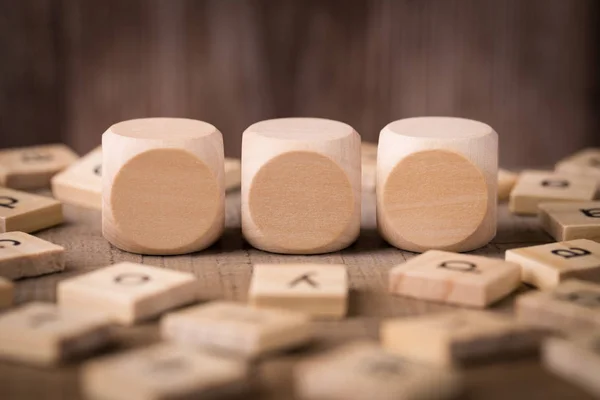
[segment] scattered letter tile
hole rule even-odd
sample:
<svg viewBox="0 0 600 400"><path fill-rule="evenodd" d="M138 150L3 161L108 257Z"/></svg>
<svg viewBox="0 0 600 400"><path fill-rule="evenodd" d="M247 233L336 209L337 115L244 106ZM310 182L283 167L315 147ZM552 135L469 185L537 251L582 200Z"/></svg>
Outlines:
<svg viewBox="0 0 600 400"><path fill-rule="evenodd" d="M539 205L539 210L540 222L542 226L555 240L560 241L579 239L589 239L600 243L600 201L594 202L578 202L556 203L543 203Z"/></svg>
<svg viewBox="0 0 600 400"><path fill-rule="evenodd" d="M62 223L63 219L62 206L60 202L51 198L0 187L0 232L21 231L29 233L44 229Z"/></svg>
<svg viewBox="0 0 600 400"><path fill-rule="evenodd" d="M556 171L558 172L590 177L595 179L600 183L600 148L589 148L578 152L560 161L556 166Z"/></svg>
<svg viewBox="0 0 600 400"><path fill-rule="evenodd" d="M9 279L17 279L27 277L32 277L64 270L65 266L64 248L52 243L23 232L14 232L0 233L0 275Z"/></svg>
<svg viewBox="0 0 600 400"><path fill-rule="evenodd" d="M63 171L52 178L52 190L54 197L65 203L72 204L95 209L101 209L102 195L102 151L100 146Z"/></svg>

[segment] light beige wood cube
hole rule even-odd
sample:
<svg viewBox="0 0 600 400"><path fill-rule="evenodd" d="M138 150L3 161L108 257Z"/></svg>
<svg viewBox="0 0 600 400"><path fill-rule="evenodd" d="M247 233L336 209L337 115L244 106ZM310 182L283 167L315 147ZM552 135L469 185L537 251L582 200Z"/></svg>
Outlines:
<svg viewBox="0 0 600 400"><path fill-rule="evenodd" d="M249 291L249 303L255 307L282 308L306 313L316 318L335 319L344 317L347 311L348 289L348 279L345 265L327 264L255 264L253 268L253 273Z"/></svg>
<svg viewBox="0 0 600 400"><path fill-rule="evenodd" d="M102 150L100 146L86 155L66 169L52 178L52 190L54 197L65 203L76 205L99 210L102 206Z"/></svg>
<svg viewBox="0 0 600 400"><path fill-rule="evenodd" d="M78 156L69 148L62 144L52 144L48 145L44 145L20 148L13 148L0 151L0 186L3 186L16 189L35 189L48 187L52 176L64 169L77 160Z"/></svg>
<svg viewBox="0 0 600 400"><path fill-rule="evenodd" d="M197 280L192 274L139 264L124 262L103 268L60 282L57 289L58 303L63 307L82 309L88 312L102 314L121 324L130 325L156 316L170 309L191 303L197 299Z"/></svg>
<svg viewBox="0 0 600 400"><path fill-rule="evenodd" d="M257 309L241 304L220 301L192 307L168 314L161 320L160 329L163 338L186 345L225 352L249 358L253 358L279 350L296 347L304 344L312 338L312 334L309 316L302 313L285 310L273 309Z"/></svg>
<svg viewBox="0 0 600 400"><path fill-rule="evenodd" d="M46 197L42 196L0 187L0 233L14 231L21 231L29 233L34 232L57 225L63 222L63 216L62 205L59 201Z"/></svg>
<svg viewBox="0 0 600 400"><path fill-rule="evenodd" d="M557 172L573 174L573 175L586 176L596 179L596 181L600 183L600 148L589 148L580 151L558 162L555 168Z"/></svg>
<svg viewBox="0 0 600 400"><path fill-rule="evenodd" d="M512 172L504 169L498 169L498 200L503 201L508 199L513 188L518 178L518 174Z"/></svg>
<svg viewBox="0 0 600 400"><path fill-rule="evenodd" d="M541 203L538 207L541 227L558 241L572 240L577 239L589 239L600 243L600 201L593 202Z"/></svg>
<svg viewBox="0 0 600 400"><path fill-rule="evenodd" d="M600 243L585 239L574 240L507 250L505 259L521 266L522 281L542 289L549 289L555 287L561 282L567 279L573 278L600 282Z"/></svg>
<svg viewBox="0 0 600 400"><path fill-rule="evenodd" d="M379 231L385 240L398 248L415 252L422 252L432 249L461 252L474 250L485 245L495 236L497 215L498 155L498 135L491 127L483 123L467 119L443 117L418 117L395 121L384 127L380 134L377 163L377 222Z"/></svg>
<svg viewBox="0 0 600 400"><path fill-rule="evenodd" d="M516 289L520 283L520 269L517 264L492 258L431 250L389 270L389 291L394 294L398 294L414 298L460 305L483 308L506 296Z"/></svg>
<svg viewBox="0 0 600 400"><path fill-rule="evenodd" d="M248 368L246 364L238 360L220 357L216 355L193 351L170 344L163 343L88 362L84 365L82 373L82 388L86 398L113 400L147 400L213 399L226 397L231 394L238 394L246 385Z"/></svg>
<svg viewBox="0 0 600 400"><path fill-rule="evenodd" d="M65 267L65 249L61 246L52 243L23 232L14 231L0 234L0 276L13 280L26 277L32 277L62 271Z"/></svg>
<svg viewBox="0 0 600 400"><path fill-rule="evenodd" d="M297 397L306 400L398 400L438 400L455 398L462 391L462 381L455 371L412 362L388 353L375 344L367 342L354 342L301 362L294 368L294 381Z"/></svg>
<svg viewBox="0 0 600 400"><path fill-rule="evenodd" d="M104 238L120 249L134 253L160 255L185 254L205 249L220 237L224 229L225 184L224 173L223 141L221 133L212 125L201 121L176 118L146 118L120 122L110 127L102 136L103 159L102 182L102 227Z"/></svg>
<svg viewBox="0 0 600 400"><path fill-rule="evenodd" d="M0 277L0 309L9 307L13 304L14 292L14 284L10 280Z"/></svg>
<svg viewBox="0 0 600 400"><path fill-rule="evenodd" d="M600 284L572 279L561 283L555 288L551 290L529 293L518 296L515 303L515 311L518 319L524 322L533 324L564 332L590 330L600 330Z"/></svg>
<svg viewBox="0 0 600 400"><path fill-rule="evenodd" d="M233 191L240 188L241 182L241 160L232 158L224 158L225 183L225 187L227 191Z"/></svg>
<svg viewBox="0 0 600 400"><path fill-rule="evenodd" d="M598 378L598 372L600 369L600 335L596 332L588 332L588 333L577 335L569 340L564 338L550 338L544 343L542 357L544 367L557 375L574 384L583 388L595 396L600 397L600 381Z"/></svg>
<svg viewBox="0 0 600 400"><path fill-rule="evenodd" d="M86 355L107 345L113 340L112 325L110 321L99 315L60 308L50 303L36 303L30 303L0 315L0 358L30 364L45 366L54 365L61 362Z"/></svg>
<svg viewBox="0 0 600 400"><path fill-rule="evenodd" d="M373 143L363 142L361 145L361 159L362 181L362 190L369 192L375 192L376 186L377 153L377 144Z"/></svg>
<svg viewBox="0 0 600 400"><path fill-rule="evenodd" d="M266 251L289 254L311 254L338 251L348 246L357 239L360 230L361 210L361 172L360 135L350 126L341 122L316 118L285 118L258 122L247 128L243 135L242 150L242 230L245 238L252 246Z"/></svg>
<svg viewBox="0 0 600 400"><path fill-rule="evenodd" d="M381 342L384 348L400 356L410 359L442 366L453 366L475 361L481 361L492 357L534 353L539 347L542 339L549 332L541 328L520 323L509 317L493 313L469 310L460 311L383 321L380 331Z"/></svg>
<svg viewBox="0 0 600 400"><path fill-rule="evenodd" d="M538 212L538 204L545 202L563 202L588 201L593 200L597 189L597 184L595 180L588 177L578 176L562 173L539 171L524 171L520 175L510 195L509 206L510 211L516 214L531 215L536 215Z"/></svg>

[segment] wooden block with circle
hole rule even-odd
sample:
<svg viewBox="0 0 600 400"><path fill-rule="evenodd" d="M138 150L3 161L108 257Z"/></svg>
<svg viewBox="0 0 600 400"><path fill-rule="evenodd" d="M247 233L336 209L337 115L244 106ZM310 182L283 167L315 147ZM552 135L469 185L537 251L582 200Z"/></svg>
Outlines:
<svg viewBox="0 0 600 400"><path fill-rule="evenodd" d="M304 344L312 338L309 316L302 313L277 309L259 309L236 303L220 301L192 307L168 314L161 320L160 329L163 338L186 345L220 351L250 358L255 358L264 354L299 346Z"/></svg>
<svg viewBox="0 0 600 400"><path fill-rule="evenodd" d="M148 118L125 121L113 125L103 134L102 193L102 228L104 237L115 246L123 250L135 253L160 255L181 254L199 251L209 246L219 238L224 228L224 208L225 190L223 144L222 135L213 125L196 120L172 118Z"/></svg>
<svg viewBox="0 0 600 400"><path fill-rule="evenodd" d="M49 145L44 145L20 148L5 149L0 151L0 186L3 186L16 189L35 189L49 187L51 177L61 171L77 160L78 156L69 148L62 144L53 144Z"/></svg>
<svg viewBox="0 0 600 400"><path fill-rule="evenodd" d="M63 222L63 217L62 204L57 200L43 196L37 195L15 190L0 187L0 232L21 231L29 233L37 231L57 225Z"/></svg>
<svg viewBox="0 0 600 400"><path fill-rule="evenodd" d="M583 388L595 396L600 398L600 381L598 378L598 372L600 369L600 334L597 332L589 332L576 335L568 339L556 337L546 340L543 347L542 360L544 367L557 375L574 384Z"/></svg>
<svg viewBox="0 0 600 400"><path fill-rule="evenodd" d="M362 190L369 192L375 192L376 186L377 153L377 144L373 143L363 142L361 145L361 159L362 181Z"/></svg>
<svg viewBox="0 0 600 400"><path fill-rule="evenodd" d="M52 178L52 190L54 197L65 203L96 209L101 209L102 203L102 149L99 147L86 155L66 169Z"/></svg>
<svg viewBox="0 0 600 400"><path fill-rule="evenodd" d="M64 270L65 266L65 250L63 247L23 232L14 231L0 234L0 276L13 280L28 277L33 277L45 274L57 272Z"/></svg>
<svg viewBox="0 0 600 400"><path fill-rule="evenodd" d="M545 329L520 323L509 317L493 313L469 310L451 312L383 321L380 331L382 345L391 352L409 359L444 366L450 366L482 361L508 355L531 354L538 350L542 339L550 332Z"/></svg>
<svg viewBox="0 0 600 400"><path fill-rule="evenodd" d="M453 371L411 361L388 353L375 344L367 342L354 342L298 363L294 370L294 383L297 395L300 399L311 400L327 399L332 400L393 400L397 399L416 400L432 400L453 399L462 392L462 383L458 374Z"/></svg>
<svg viewBox="0 0 600 400"><path fill-rule="evenodd" d="M589 148L580 151L562 160L556 164L555 169L557 172L589 177L595 179L600 183L600 148Z"/></svg>
<svg viewBox="0 0 600 400"><path fill-rule="evenodd" d="M542 228L558 241L572 240L577 239L589 239L600 243L600 200L593 202L560 202L542 203L538 205L540 222Z"/></svg>
<svg viewBox="0 0 600 400"><path fill-rule="evenodd" d="M518 178L518 174L509 171L504 169L498 169L498 200L503 201L508 199L513 188Z"/></svg>
<svg viewBox="0 0 600 400"><path fill-rule="evenodd" d="M197 299L197 280L192 274L139 264L123 262L62 281L58 284L57 293L58 303L63 307L83 309L91 313L103 314L121 324L130 325L156 316L170 309L191 303Z"/></svg>
<svg viewBox="0 0 600 400"><path fill-rule="evenodd" d="M341 318L345 316L347 311L348 287L347 271L345 265L325 264L255 264L253 268L253 273L249 291L249 303L255 307L280 308L304 312L316 318Z"/></svg>
<svg viewBox="0 0 600 400"><path fill-rule="evenodd" d="M589 330L600 330L600 284L572 279L561 283L554 289L523 294L517 297L515 304L515 310L518 319L526 323L534 324L563 332Z"/></svg>
<svg viewBox="0 0 600 400"><path fill-rule="evenodd" d="M227 191L232 191L240 188L241 182L241 160L232 158L224 158L225 183L225 187Z"/></svg>
<svg viewBox="0 0 600 400"><path fill-rule="evenodd" d="M105 346L113 341L112 324L109 320L99 315L60 308L54 304L33 302L0 315L0 358L30 364L45 366L52 365L88 354Z"/></svg>
<svg viewBox="0 0 600 400"><path fill-rule="evenodd" d="M496 230L498 147L498 135L491 127L483 123L466 119L441 117L421 117L398 120L389 124L380 132L377 166L377 223L381 235L392 245L405 250L421 252L431 249L451 251L468 251L484 246L495 236Z"/></svg>
<svg viewBox="0 0 600 400"><path fill-rule="evenodd" d="M243 234L250 244L259 249L278 253L299 254L325 253L343 249L355 241L359 234L361 214L361 174L360 135L350 126L341 122L315 118L285 118L258 122L247 129L243 134L242 153L242 226Z"/></svg>
<svg viewBox="0 0 600 400"><path fill-rule="evenodd" d="M162 400L230 398L232 394L241 394L248 385L248 366L242 361L187 349L171 344L162 343L138 349L88 362L82 367L82 388L85 398L115 400L144 400L153 399Z"/></svg>
<svg viewBox="0 0 600 400"><path fill-rule="evenodd" d="M521 277L523 282L530 284L541 289L549 289L555 287L562 281L573 278L600 282L600 243L585 239L578 239L528 247L511 249L506 251L505 259L521 266Z"/></svg>
<svg viewBox="0 0 600 400"><path fill-rule="evenodd" d="M520 269L517 264L502 260L478 256L431 250L389 270L389 291L392 293L420 299L481 308L485 307L506 296L516 289L520 283Z"/></svg>
<svg viewBox="0 0 600 400"><path fill-rule="evenodd" d="M9 280L5 278L0 277L0 309L9 307L13 304L14 292L14 284Z"/></svg>
<svg viewBox="0 0 600 400"><path fill-rule="evenodd" d="M545 202L564 202L587 201L593 200L596 192L597 184L595 180L591 178L560 173L540 171L524 171L520 175L510 195L509 206L510 211L517 214L534 215L538 214L538 204Z"/></svg>

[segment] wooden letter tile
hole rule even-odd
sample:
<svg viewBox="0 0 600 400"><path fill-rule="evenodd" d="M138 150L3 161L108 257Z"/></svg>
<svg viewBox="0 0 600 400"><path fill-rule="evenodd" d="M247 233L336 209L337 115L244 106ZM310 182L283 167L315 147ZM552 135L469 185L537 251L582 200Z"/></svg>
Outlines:
<svg viewBox="0 0 600 400"><path fill-rule="evenodd" d="M384 347L397 355L418 361L436 364L442 366L449 366L487 359L491 357L511 355L522 353L531 353L538 349L542 339L548 332L538 327L525 325L505 316L480 311L460 310L461 311L384 321L380 331L381 341Z"/></svg>
<svg viewBox="0 0 600 400"><path fill-rule="evenodd" d="M391 269L389 273L389 290L393 293L421 299L475 307L485 307L507 295L517 288L520 282L520 267L516 264L497 259L433 250L431 250Z"/></svg>
<svg viewBox="0 0 600 400"><path fill-rule="evenodd" d="M540 223L545 230L558 241L578 239L588 239L600 242L600 201L594 202L579 202L557 203L541 203L539 206Z"/></svg>
<svg viewBox="0 0 600 400"><path fill-rule="evenodd" d="M524 171L519 177L517 182L510 195L509 207L512 212L518 214L525 214L536 215L538 212L538 205L543 202L559 201L563 202L574 201L588 201L593 200L596 192L597 184L596 180L592 178L579 176L574 176L569 174L538 171Z"/></svg>
<svg viewBox="0 0 600 400"><path fill-rule="evenodd" d="M506 260L521 265L522 281L542 289L547 289L555 287L562 281L572 278L595 281L600 281L600 243L585 239L574 240L514 249L506 250Z"/></svg>
<svg viewBox="0 0 600 400"><path fill-rule="evenodd" d="M14 296L14 284L10 280L0 277L0 309L9 307L12 305Z"/></svg>
<svg viewBox="0 0 600 400"><path fill-rule="evenodd" d="M524 322L543 326L560 331L576 331L588 329L600 329L600 285L593 283L576 280L569 280L560 284L552 290L529 293L517 297L515 304L515 310L518 319Z"/></svg>
<svg viewBox="0 0 600 400"><path fill-rule="evenodd" d="M498 169L498 198L501 202L508 199L513 188L517 180L518 175L512 172L502 169Z"/></svg>
<svg viewBox="0 0 600 400"><path fill-rule="evenodd" d="M213 302L208 304L196 306L166 315L161 322L161 333L164 338L188 345L218 350L243 356L249 358L253 358L269 352L300 346L312 338L310 327L310 317L304 314L286 310L266 309L258 309L240 304L228 302Z"/></svg>
<svg viewBox="0 0 600 400"><path fill-rule="evenodd" d="M54 197L62 201L62 202L95 209L101 209L102 197L102 152L101 147L98 147L65 170L52 178L52 190Z"/></svg>
<svg viewBox="0 0 600 400"><path fill-rule="evenodd" d="M361 157L362 179L362 190L369 192L375 192L376 184L377 156L377 143L371 143L363 142L361 145Z"/></svg>
<svg viewBox="0 0 600 400"><path fill-rule="evenodd" d="M65 168L75 161L78 157L73 151L66 146L61 144L53 144L22 148L13 148L0 151L0 186L10 187L16 189L34 189L48 187L50 182L51 177Z"/></svg>
<svg viewBox="0 0 600 400"><path fill-rule="evenodd" d="M294 370L295 387L299 398L307 400L318 400L322 399L335 400L434 400L455 398L461 391L461 381L458 375L452 371L412 362L388 353L375 344L366 342L355 342L305 361L301 361Z"/></svg>
<svg viewBox="0 0 600 400"><path fill-rule="evenodd" d="M345 265L323 264L259 264L254 266L249 295L250 304L257 307L280 308L304 312L314 317L321 318L341 318L345 316L347 310L348 282L346 269Z"/></svg>
<svg viewBox="0 0 600 400"><path fill-rule="evenodd" d="M91 313L82 313L71 310L66 310L49 303L31 303L0 315L0 358L26 363L41 365L51 365L92 352L106 345L112 341L111 322L105 318Z"/></svg>
<svg viewBox="0 0 600 400"><path fill-rule="evenodd" d="M59 283L57 293L59 304L63 307L80 308L91 312L104 314L122 324L129 325L158 315L169 309L191 303L197 299L197 281L192 274L132 263L125 262L97 270Z"/></svg>
<svg viewBox="0 0 600 400"><path fill-rule="evenodd" d="M33 232L59 224L63 221L62 205L59 201L46 197L0 187L0 233L14 231Z"/></svg>
<svg viewBox="0 0 600 400"><path fill-rule="evenodd" d="M241 162L239 159L229 158L224 158L225 182L225 187L227 191L232 191L240 188L241 181Z"/></svg>
<svg viewBox="0 0 600 400"><path fill-rule="evenodd" d="M0 233L0 275L9 279L17 279L27 277L32 277L64 270L65 266L64 248L52 243L23 232L16 232Z"/></svg>
<svg viewBox="0 0 600 400"><path fill-rule="evenodd" d="M83 390L86 398L114 400L160 400L220 398L224 395L239 394L246 385L248 370L247 365L239 360L224 358L209 354L194 351L169 344L162 343L153 346L88 362L84 365L82 374Z"/></svg>
<svg viewBox="0 0 600 400"><path fill-rule="evenodd" d="M563 173L566 173L583 176L587 176L595 179L600 183L600 148L588 148L574 154L560 161L556 166L556 171Z"/></svg>

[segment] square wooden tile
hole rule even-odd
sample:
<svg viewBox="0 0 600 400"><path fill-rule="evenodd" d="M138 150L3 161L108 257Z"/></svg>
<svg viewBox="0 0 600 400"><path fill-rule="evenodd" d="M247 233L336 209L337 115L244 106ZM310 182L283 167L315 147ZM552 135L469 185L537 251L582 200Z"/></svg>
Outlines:
<svg viewBox="0 0 600 400"><path fill-rule="evenodd" d="M572 279L561 283L555 289L544 291L537 291L517 296L515 303L515 312L518 319L524 322L546 327L563 332L600 329L600 284Z"/></svg>
<svg viewBox="0 0 600 400"><path fill-rule="evenodd" d="M14 232L0 233L0 275L9 279L17 279L27 277L32 277L64 270L65 266L65 249L61 246L52 243L23 232Z"/></svg>
<svg viewBox="0 0 600 400"><path fill-rule="evenodd" d="M361 145L361 160L362 182L362 190L369 192L375 192L376 184L377 156L377 144L375 143L363 142Z"/></svg>
<svg viewBox="0 0 600 400"><path fill-rule="evenodd" d="M514 355L523 353L530 354L537 350L543 337L549 333L545 329L520 323L510 317L488 312L468 310L451 312L383 321L380 331L382 345L390 352L409 359L444 366L451 366L476 361L488 360L498 356Z"/></svg>
<svg viewBox="0 0 600 400"><path fill-rule="evenodd" d="M256 307L281 308L303 312L317 318L341 318L345 316L347 311L348 285L347 271L345 265L327 264L255 264L253 268L253 273L249 291L249 303Z"/></svg>
<svg viewBox="0 0 600 400"><path fill-rule="evenodd" d="M520 175L510 195L509 207L512 213L535 215L538 213L538 204L545 202L558 201L566 202L571 201L589 201L593 200L597 189L597 184L596 180L592 178L561 173L538 171L524 171Z"/></svg>
<svg viewBox="0 0 600 400"><path fill-rule="evenodd" d="M192 274L139 264L125 262L103 268L60 282L57 289L58 302L62 307L79 308L87 311L106 315L118 323L128 325L157 316L167 310L193 302L197 299L197 280Z"/></svg>
<svg viewBox="0 0 600 400"><path fill-rule="evenodd" d="M521 266L521 275L522 281L542 289L549 289L555 287L561 282L567 279L574 278L600 282L600 243L585 239L572 240L528 247L511 249L506 251L506 260L513 262Z"/></svg>
<svg viewBox="0 0 600 400"><path fill-rule="evenodd" d="M587 176L596 179L600 184L600 148L589 148L580 151L558 162L555 168L557 172L566 173L582 176Z"/></svg>
<svg viewBox="0 0 600 400"><path fill-rule="evenodd" d="M415 400L426 399L430 400L453 399L461 392L461 380L457 373L450 370L412 362L388 353L375 344L367 342L354 342L301 362L294 368L294 384L299 398L309 400L327 399L332 400L391 400L402 399Z"/></svg>
<svg viewBox="0 0 600 400"><path fill-rule="evenodd" d="M119 400L143 400L154 399L158 400L177 399L212 399L226 397L231 394L239 394L247 385L248 368L245 363L235 359L221 357L197 351L193 351L170 344L161 343L152 346L88 362L84 365L82 373L82 387L85 398Z"/></svg>
<svg viewBox="0 0 600 400"><path fill-rule="evenodd" d="M431 250L391 269L389 273L389 292L419 299L475 307L485 307L507 295L517 288L520 283L520 267L516 264L498 259L435 250Z"/></svg>
<svg viewBox="0 0 600 400"><path fill-rule="evenodd" d="M65 170L56 175L51 179L53 196L65 203L101 210L102 203L102 151L100 146L94 150L83 157Z"/></svg>
<svg viewBox="0 0 600 400"><path fill-rule="evenodd" d="M37 231L57 225L63 222L62 204L57 200L47 197L0 187L0 232L21 231L29 233Z"/></svg>
<svg viewBox="0 0 600 400"><path fill-rule="evenodd" d="M508 199L513 188L518 178L518 174L512 172L504 169L498 169L498 198L501 202Z"/></svg>
<svg viewBox="0 0 600 400"><path fill-rule="evenodd" d="M49 145L44 145L21 148L13 148L0 151L0 186L3 186L16 189L34 189L48 187L50 182L51 177L65 168L75 161L78 157L71 149L62 144L51 144Z"/></svg>
<svg viewBox="0 0 600 400"><path fill-rule="evenodd" d="M163 338L187 345L221 351L251 358L275 351L300 346L312 338L309 315L291 311L275 309L259 309L236 303L219 301L192 307L166 315L161 321L160 327Z"/></svg>
<svg viewBox="0 0 600 400"><path fill-rule="evenodd" d="M14 292L14 284L10 280L0 277L0 309L9 307L13 304Z"/></svg>
<svg viewBox="0 0 600 400"><path fill-rule="evenodd" d="M241 182L241 162L239 159L229 158L225 158L224 162L225 176L225 187L227 191L239 189Z"/></svg>
<svg viewBox="0 0 600 400"><path fill-rule="evenodd" d="M600 334L597 332L588 332L568 339L562 338L550 338L544 343L542 355L542 359L544 367L559 376L575 385L580 386L595 396L600 397L600 381L598 378L598 371L600 371Z"/></svg>
<svg viewBox="0 0 600 400"><path fill-rule="evenodd" d="M44 365L52 365L75 357L79 357L92 352L110 343L113 339L111 322L105 318L91 313L84 313L62 309L51 303L37 303L30 303L0 315L0 358L31 364Z"/></svg>
<svg viewBox="0 0 600 400"><path fill-rule="evenodd" d="M558 241L578 239L588 239L600 242L600 201L592 202L542 203L538 205L540 222L542 228Z"/></svg>

